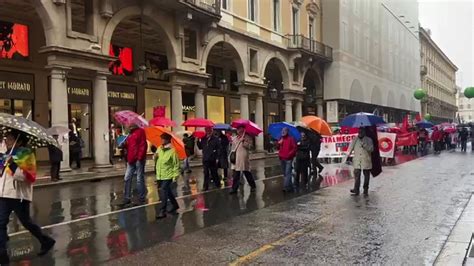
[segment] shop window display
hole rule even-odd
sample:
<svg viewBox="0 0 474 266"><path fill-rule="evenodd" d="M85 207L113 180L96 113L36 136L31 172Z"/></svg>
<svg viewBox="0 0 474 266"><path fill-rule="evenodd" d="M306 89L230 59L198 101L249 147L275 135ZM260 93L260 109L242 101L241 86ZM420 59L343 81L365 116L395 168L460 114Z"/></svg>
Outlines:
<svg viewBox="0 0 474 266"><path fill-rule="evenodd" d="M0 58L20 60L28 60L29 56L28 26L21 24L10 22L0 20Z"/></svg>
<svg viewBox="0 0 474 266"><path fill-rule="evenodd" d="M224 123L225 121L225 98L221 96L213 96L209 95L206 97L207 111L207 118L211 120L216 123Z"/></svg>
<svg viewBox="0 0 474 266"><path fill-rule="evenodd" d="M146 89L145 90L145 117L148 121L149 120L153 118L153 110L157 107L164 107L165 109L165 117L170 118L171 118L171 96L169 91L162 90Z"/></svg>
<svg viewBox="0 0 474 266"><path fill-rule="evenodd" d="M0 99L0 112L5 113L11 114L17 116L22 116L26 118L30 112L32 112L32 101L22 100L4 99ZM32 117L32 115L29 116Z"/></svg>
<svg viewBox="0 0 474 266"><path fill-rule="evenodd" d="M91 123L90 106L89 104L81 103L70 103L69 106L69 120L70 128L74 134L76 134L81 139L83 143L82 152L82 158L91 158L91 146L90 148L91 140L91 134L90 127Z"/></svg>
<svg viewBox="0 0 474 266"><path fill-rule="evenodd" d="M237 119L240 119L241 117L240 100L241 99L235 98L231 98L230 101L230 121L228 122L231 122Z"/></svg>
<svg viewBox="0 0 474 266"><path fill-rule="evenodd" d="M110 45L109 55L118 58L109 64L109 70L115 75L129 76L133 75L133 55L132 57L133 52L131 48L114 45Z"/></svg>

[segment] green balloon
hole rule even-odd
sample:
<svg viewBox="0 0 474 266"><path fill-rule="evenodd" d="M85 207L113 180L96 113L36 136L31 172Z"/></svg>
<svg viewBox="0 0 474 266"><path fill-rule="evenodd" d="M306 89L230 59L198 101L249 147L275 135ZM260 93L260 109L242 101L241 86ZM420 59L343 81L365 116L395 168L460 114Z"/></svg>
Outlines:
<svg viewBox="0 0 474 266"><path fill-rule="evenodd" d="M430 121L432 117L431 116L430 114L425 114L424 117L425 120Z"/></svg>
<svg viewBox="0 0 474 266"><path fill-rule="evenodd" d="M469 87L465 89L464 92L465 97L469 98L469 99L474 97L474 87Z"/></svg>
<svg viewBox="0 0 474 266"><path fill-rule="evenodd" d="M425 90L421 88L420 88L416 90L415 89L414 96L417 100L421 100L427 96L427 94Z"/></svg>

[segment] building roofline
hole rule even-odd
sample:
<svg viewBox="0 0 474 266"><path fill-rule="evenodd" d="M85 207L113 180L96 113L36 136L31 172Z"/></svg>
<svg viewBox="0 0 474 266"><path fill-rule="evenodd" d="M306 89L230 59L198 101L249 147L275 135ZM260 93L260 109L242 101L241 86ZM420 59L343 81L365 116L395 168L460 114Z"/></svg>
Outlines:
<svg viewBox="0 0 474 266"><path fill-rule="evenodd" d="M419 32L422 38L423 36L437 51L451 66L451 67L457 71L458 70L459 70L458 68L449 58L440 48L424 28L420 26L420 30Z"/></svg>

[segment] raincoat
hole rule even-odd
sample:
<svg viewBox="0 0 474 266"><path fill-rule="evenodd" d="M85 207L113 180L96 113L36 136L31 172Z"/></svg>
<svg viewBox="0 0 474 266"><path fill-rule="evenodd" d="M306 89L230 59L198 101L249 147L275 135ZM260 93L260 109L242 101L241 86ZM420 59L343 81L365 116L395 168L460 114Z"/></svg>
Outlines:
<svg viewBox="0 0 474 266"><path fill-rule="evenodd" d="M236 171L250 171L250 156L249 152L252 148L253 147L251 138L249 135L245 134L244 136L237 136L232 139L232 145L231 150L232 152L236 152L236 163L231 165L231 169L235 170Z"/></svg>
<svg viewBox="0 0 474 266"><path fill-rule="evenodd" d="M180 161L176 152L171 146L166 147L159 147L155 155L156 157L156 176L157 180L161 181L166 180L175 180L180 174Z"/></svg>
<svg viewBox="0 0 474 266"><path fill-rule="evenodd" d="M361 139L357 136L351 143L349 149L349 156L354 151L353 164L354 169L368 170L372 169L372 153L374 149L374 145L372 139L366 136Z"/></svg>
<svg viewBox="0 0 474 266"><path fill-rule="evenodd" d="M32 201L33 189L33 184L36 179L36 159L32 149L21 147L13 150L12 155L12 162L8 164L6 162L8 156L4 155L0 163L0 170L3 174L0 180L0 198L6 198Z"/></svg>

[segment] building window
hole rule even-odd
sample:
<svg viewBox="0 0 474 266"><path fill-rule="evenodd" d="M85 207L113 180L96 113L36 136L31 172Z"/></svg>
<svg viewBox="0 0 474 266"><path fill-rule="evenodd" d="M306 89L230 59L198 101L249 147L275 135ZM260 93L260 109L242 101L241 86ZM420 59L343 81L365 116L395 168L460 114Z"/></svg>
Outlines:
<svg viewBox="0 0 474 266"><path fill-rule="evenodd" d="M184 29L184 39L185 53L185 57L195 59L197 59L197 35L196 31L189 29Z"/></svg>
<svg viewBox="0 0 474 266"><path fill-rule="evenodd" d="M343 50L347 51L349 50L348 46L348 26L346 22L342 22L342 46Z"/></svg>
<svg viewBox="0 0 474 266"><path fill-rule="evenodd" d="M361 56L360 47L360 38L359 31L358 29L354 29L354 54L359 57Z"/></svg>
<svg viewBox="0 0 474 266"><path fill-rule="evenodd" d="M279 31L280 29L280 19L281 15L280 10L280 0L273 0L273 30L275 31Z"/></svg>
<svg viewBox="0 0 474 266"><path fill-rule="evenodd" d="M208 74L212 75L211 76L208 80L208 87L211 88L220 88L220 82L224 77L223 69L219 67L209 66L209 64L206 68L207 75Z"/></svg>
<svg viewBox="0 0 474 266"><path fill-rule="evenodd" d="M236 98L231 98L230 101L230 121L235 121L233 120L239 119L241 118L240 101L240 99Z"/></svg>
<svg viewBox="0 0 474 266"><path fill-rule="evenodd" d="M72 31L83 33L90 34L92 35L94 31L93 26L92 20L93 16L93 0L70 0L70 18Z"/></svg>
<svg viewBox="0 0 474 266"><path fill-rule="evenodd" d="M221 0L221 8L225 10L229 10L228 1L229 0Z"/></svg>
<svg viewBox="0 0 474 266"><path fill-rule="evenodd" d="M249 49L249 53L250 61L249 59L250 67L250 72L257 73L258 71L258 54L257 50L251 49Z"/></svg>
<svg viewBox="0 0 474 266"><path fill-rule="evenodd" d="M248 18L252 21L257 22L257 0L248 0Z"/></svg>
<svg viewBox="0 0 474 266"><path fill-rule="evenodd" d="M236 84L238 81L238 75L236 71L231 70L230 73L230 87L231 91L239 92L238 91L238 86Z"/></svg>
<svg viewBox="0 0 474 266"><path fill-rule="evenodd" d="M310 39L310 40L314 40L316 35L315 32L315 24L314 20L315 21L313 17L310 17L309 20L309 26L308 31L309 29L308 35Z"/></svg>
<svg viewBox="0 0 474 266"><path fill-rule="evenodd" d="M292 11L292 31L293 35L298 35L299 33L299 9L295 8L293 8Z"/></svg>

